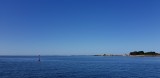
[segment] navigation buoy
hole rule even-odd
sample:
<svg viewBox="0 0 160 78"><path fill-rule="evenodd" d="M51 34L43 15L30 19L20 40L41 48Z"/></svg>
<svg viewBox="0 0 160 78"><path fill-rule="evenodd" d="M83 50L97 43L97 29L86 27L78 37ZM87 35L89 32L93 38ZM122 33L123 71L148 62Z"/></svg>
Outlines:
<svg viewBox="0 0 160 78"><path fill-rule="evenodd" d="M40 54L38 57L38 61L40 62L41 61L40 58Z"/></svg>

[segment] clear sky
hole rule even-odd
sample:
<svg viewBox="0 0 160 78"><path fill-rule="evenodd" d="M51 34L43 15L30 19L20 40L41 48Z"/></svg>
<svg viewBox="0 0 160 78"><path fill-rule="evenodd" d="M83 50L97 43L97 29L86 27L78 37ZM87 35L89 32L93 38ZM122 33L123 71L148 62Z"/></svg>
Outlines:
<svg viewBox="0 0 160 78"><path fill-rule="evenodd" d="M131 51L139 50L148 51L155 51L160 52L160 0L0 0L0 55L39 55L37 54L46 55L79 55L98 54L107 53L120 54L127 53Z"/></svg>

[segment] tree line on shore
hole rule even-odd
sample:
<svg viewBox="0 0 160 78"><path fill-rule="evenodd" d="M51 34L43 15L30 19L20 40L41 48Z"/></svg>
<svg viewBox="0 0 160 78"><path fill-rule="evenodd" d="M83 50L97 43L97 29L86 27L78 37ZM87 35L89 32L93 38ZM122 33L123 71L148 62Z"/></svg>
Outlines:
<svg viewBox="0 0 160 78"><path fill-rule="evenodd" d="M148 52L140 51L133 51L135 52L130 52L130 55L160 55L160 54L153 51Z"/></svg>

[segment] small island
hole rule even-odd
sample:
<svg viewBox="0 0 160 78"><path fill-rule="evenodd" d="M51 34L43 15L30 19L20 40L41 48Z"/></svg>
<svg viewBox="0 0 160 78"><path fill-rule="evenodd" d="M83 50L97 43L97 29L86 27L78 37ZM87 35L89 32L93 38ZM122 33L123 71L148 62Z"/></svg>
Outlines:
<svg viewBox="0 0 160 78"><path fill-rule="evenodd" d="M148 52L140 51L133 51L135 52L130 52L130 54L128 55L133 56L160 56L160 54L153 51Z"/></svg>
<svg viewBox="0 0 160 78"><path fill-rule="evenodd" d="M113 54L103 54L93 55L96 56L160 56L160 54L156 52L152 51L148 52L140 51L132 51L134 52L130 52L129 54L123 54L119 55Z"/></svg>

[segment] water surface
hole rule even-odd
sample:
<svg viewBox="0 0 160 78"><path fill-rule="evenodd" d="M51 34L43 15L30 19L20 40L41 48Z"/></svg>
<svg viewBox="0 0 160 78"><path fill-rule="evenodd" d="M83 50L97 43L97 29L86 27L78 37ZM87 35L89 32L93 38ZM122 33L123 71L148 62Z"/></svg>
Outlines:
<svg viewBox="0 0 160 78"><path fill-rule="evenodd" d="M41 62L38 62L38 57L34 56L0 56L0 78L160 78L160 57L133 57L113 56L108 57L107 55L106 57L100 56L42 56L41 58Z"/></svg>

